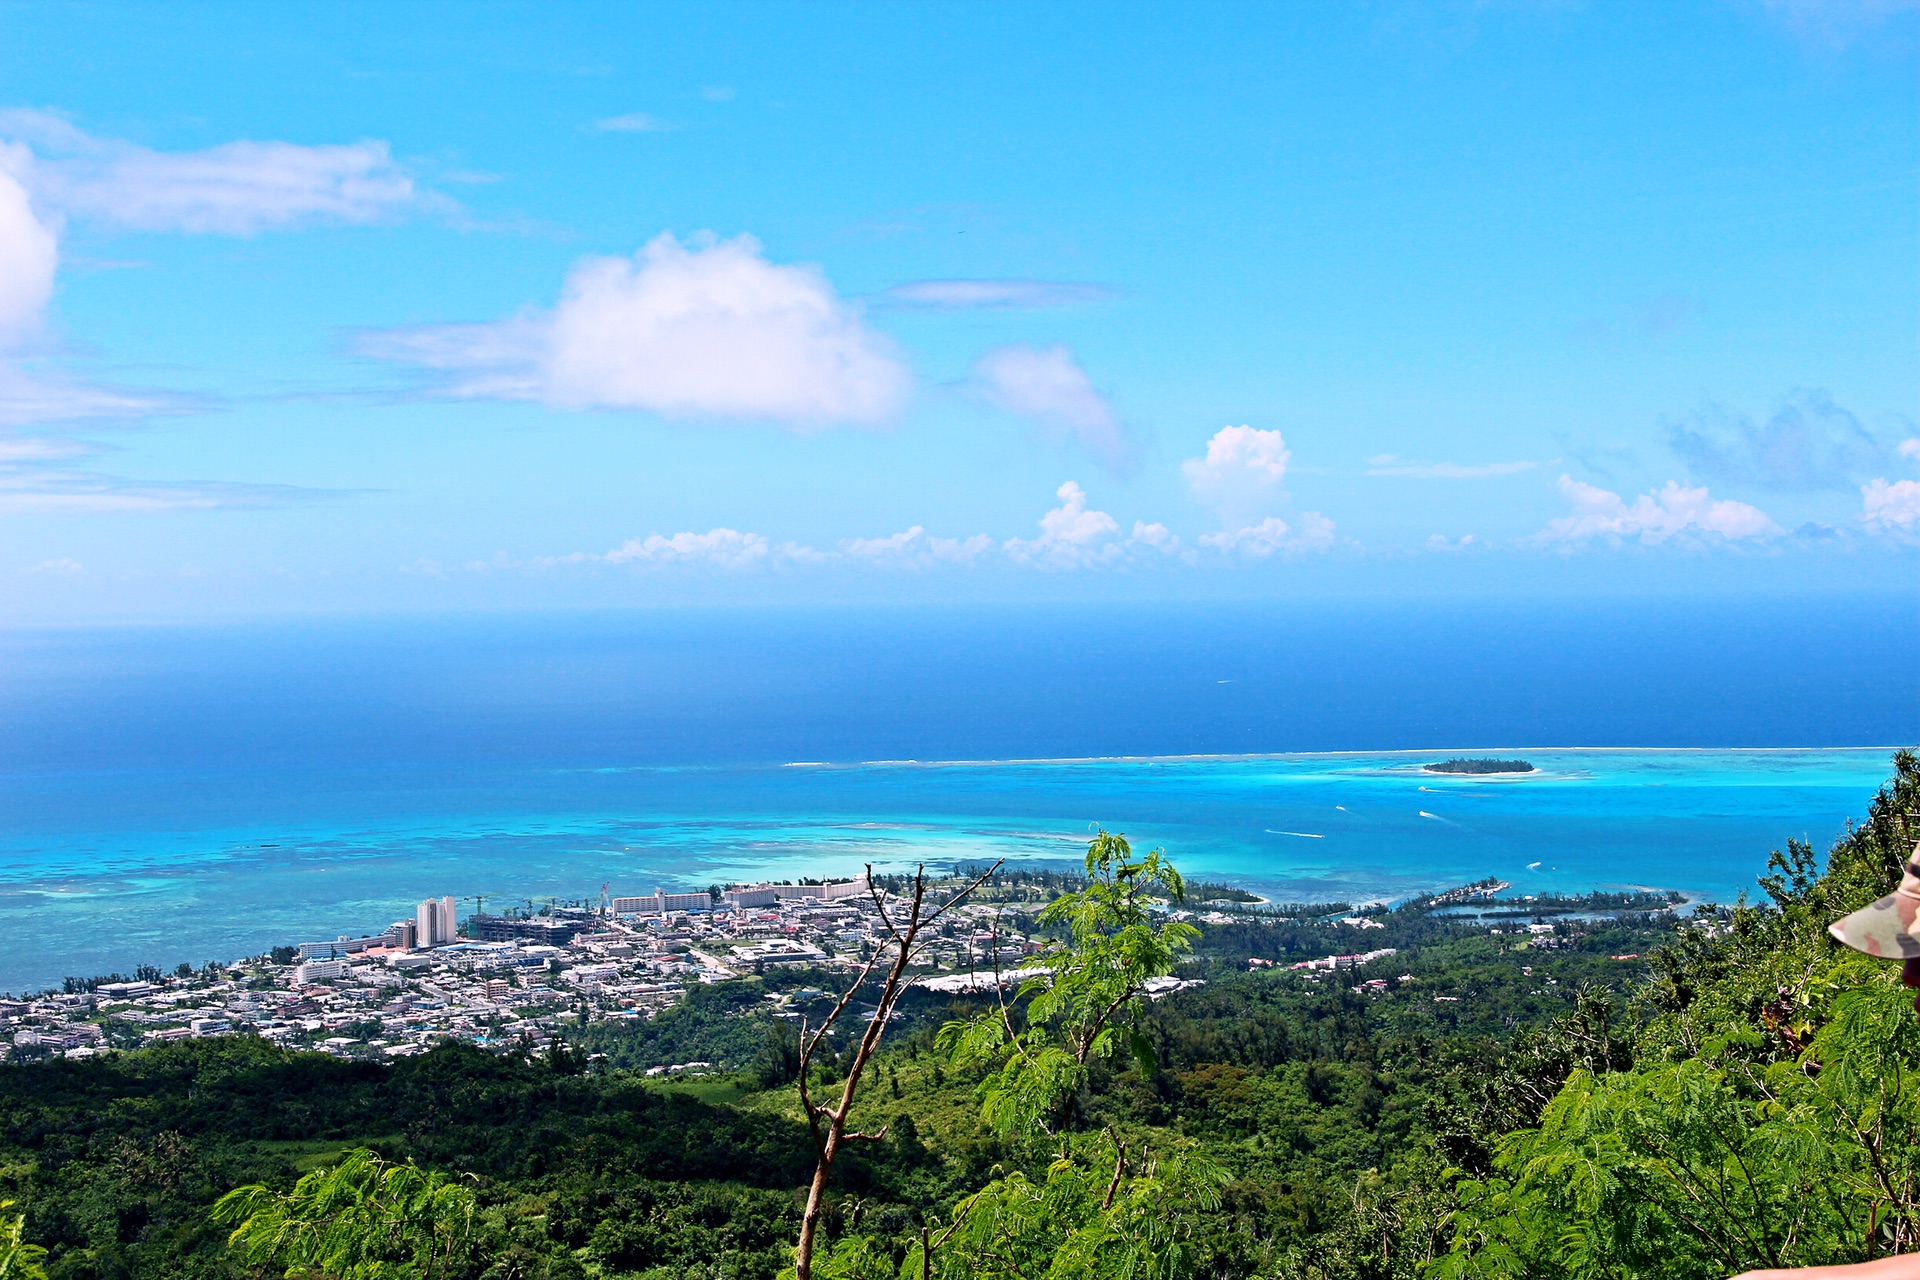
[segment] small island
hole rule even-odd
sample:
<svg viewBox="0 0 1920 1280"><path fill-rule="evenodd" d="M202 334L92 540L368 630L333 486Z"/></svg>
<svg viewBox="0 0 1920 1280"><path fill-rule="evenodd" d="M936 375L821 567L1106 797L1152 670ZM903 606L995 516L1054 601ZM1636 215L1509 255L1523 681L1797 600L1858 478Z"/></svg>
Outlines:
<svg viewBox="0 0 1920 1280"><path fill-rule="evenodd" d="M1488 758L1455 758L1446 761L1424 765L1423 771L1432 773L1477 775L1486 774L1518 774L1535 772L1535 766L1523 760L1503 760Z"/></svg>

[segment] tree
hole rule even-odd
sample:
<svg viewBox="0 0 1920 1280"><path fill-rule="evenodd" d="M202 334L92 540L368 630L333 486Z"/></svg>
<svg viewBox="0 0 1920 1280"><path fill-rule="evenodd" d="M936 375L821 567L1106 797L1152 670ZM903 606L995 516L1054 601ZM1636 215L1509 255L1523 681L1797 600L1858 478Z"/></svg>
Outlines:
<svg viewBox="0 0 1920 1280"><path fill-rule="evenodd" d="M1185 882L1159 849L1137 860L1124 837L1101 830L1088 847L1086 888L1061 895L1040 911L1042 924L1066 926L1068 938L1047 948L1038 958L1044 972L1023 982L1011 1004L1003 999L973 1020L949 1022L939 1040L957 1064L990 1067L983 1089L983 1118L1003 1133L1018 1133L1047 1119L1060 1120L1087 1076L1089 1061L1128 1050L1145 1065L1152 1057L1138 1021L1147 982L1168 973L1199 932L1184 922L1153 923L1156 900L1183 901ZM1043 1179L998 1168L988 1186L956 1203L947 1222L924 1225L896 1274L905 1280L1178 1280L1197 1274L1202 1223L1219 1208L1228 1173L1190 1144L1180 1143L1158 1156L1143 1147L1133 1151L1112 1127L1097 1136L1065 1136ZM822 1280L870 1280L887 1270L870 1240L843 1239L822 1267Z"/></svg>
<svg viewBox="0 0 1920 1280"><path fill-rule="evenodd" d="M228 1240L252 1265L282 1265L289 1280L425 1280L452 1275L471 1249L477 1208L474 1193L442 1174L384 1160L365 1148L350 1151L333 1167L308 1173L286 1194L259 1184L240 1187L224 1195L211 1210L216 1223L234 1226Z"/></svg>
<svg viewBox="0 0 1920 1280"><path fill-rule="evenodd" d="M802 1046L798 1037L785 1023L774 1021L767 1024L762 1043L753 1063L752 1070L761 1087L774 1088L792 1082L800 1072Z"/></svg>
<svg viewBox="0 0 1920 1280"><path fill-rule="evenodd" d="M1154 924L1151 908L1160 900L1184 902L1185 881L1158 848L1136 860L1126 837L1101 830L1090 843L1085 861L1088 887L1053 898L1038 915L1042 925L1065 925L1069 937L1044 949L1034 961L1045 972L1025 979L1010 1002L1003 997L974 1019L948 1022L937 1040L956 1065L990 1068L982 1087L983 1117L1000 1134L1023 1132L1034 1126L1059 1127L1087 1077L1089 1060L1129 1055L1150 1070L1153 1052L1138 1019L1146 983L1169 973L1199 935L1199 929L1180 920Z"/></svg>
<svg viewBox="0 0 1920 1280"><path fill-rule="evenodd" d="M848 1132L847 1125L865 1068L878 1047L905 987L907 972L924 946L921 933L963 900L1001 864L995 863L930 911L926 903L927 884L924 865L916 870L904 916L896 920L875 882L870 864L867 868L868 891L888 936L875 950L827 1016L810 1032L803 1021L797 1082L801 1104L818 1157L805 1208L795 1255L795 1280L811 1280L818 1225L825 1207L826 1191L834 1162L847 1140L879 1140L886 1130L870 1133ZM815 1055L823 1048L833 1054L829 1034L873 972L889 956L877 1006L852 1053L837 1100L815 1102L810 1083Z"/></svg>
<svg viewBox="0 0 1920 1280"><path fill-rule="evenodd" d="M1920 809L1920 759L1903 750L1894 755L1894 776L1873 800L1867 819L1832 847L1823 872L1810 844L1790 840L1759 882L1771 902L1703 915L1652 956L1654 974L1637 1001L1649 1016L1634 1044L1631 1070L1612 1051L1583 1055L1537 1123L1500 1138L1489 1177L1460 1181L1451 1250L1434 1271L1438 1277L1655 1275L1710 1280L1743 1270L1855 1262L1914 1251L1920 1244L1920 1032L1910 1000L1886 966L1841 949L1827 935L1827 922L1892 890L1914 845L1913 814Z"/></svg>
<svg viewBox="0 0 1920 1280"><path fill-rule="evenodd" d="M925 1232L909 1253L901 1275L925 1280L1185 1280L1197 1272L1196 1242L1206 1215L1218 1209L1228 1173L1185 1143L1160 1159L1143 1149L1129 1158L1128 1146L1110 1131L1097 1138L1113 1161L1110 1173L1094 1153L1063 1150L1039 1182L1018 1171L1003 1174L956 1205L950 1226L938 1233Z"/></svg>
<svg viewBox="0 0 1920 1280"><path fill-rule="evenodd" d="M6 1216L6 1212L15 1206L14 1200L0 1201L0 1280L46 1280L46 1273L40 1264L47 1254L46 1248L24 1241L25 1217L23 1213Z"/></svg>

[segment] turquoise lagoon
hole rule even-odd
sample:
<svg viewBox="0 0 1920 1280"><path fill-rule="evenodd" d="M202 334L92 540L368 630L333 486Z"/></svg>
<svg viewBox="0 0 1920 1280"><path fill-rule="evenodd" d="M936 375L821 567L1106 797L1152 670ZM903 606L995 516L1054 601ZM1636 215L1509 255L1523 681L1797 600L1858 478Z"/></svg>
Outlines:
<svg viewBox="0 0 1920 1280"><path fill-rule="evenodd" d="M1231 881L1280 900L1386 899L1497 875L1523 892L1647 886L1725 902L1752 888L1770 850L1801 837L1824 849L1866 805L1889 771L1890 749L1705 750L1501 748L1539 766L1535 775L1455 777L1422 772L1441 752L990 761L550 768L469 763L440 767L64 770L0 775L0 798L15 818L0 835L0 990L41 989L64 977L253 954L277 944L379 928L428 894L487 895L490 905L648 891L742 880L1009 860L1024 863L1071 861L1099 824L1168 850L1188 876Z"/></svg>

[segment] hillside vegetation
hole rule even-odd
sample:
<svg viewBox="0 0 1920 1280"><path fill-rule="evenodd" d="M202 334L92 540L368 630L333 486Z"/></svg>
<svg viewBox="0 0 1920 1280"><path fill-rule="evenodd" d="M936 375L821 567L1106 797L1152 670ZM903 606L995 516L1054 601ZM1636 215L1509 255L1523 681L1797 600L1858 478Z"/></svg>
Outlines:
<svg viewBox="0 0 1920 1280"><path fill-rule="evenodd" d="M879 1052L865 1064L848 1128L862 1132L833 1165L812 1275L850 1279L1104 1277L1719 1277L1752 1267L1864 1259L1913 1248L1920 1225L1920 1021L1891 966L1845 953L1825 937L1826 922L1888 890L1910 842L1903 814L1920 809L1920 767L1904 752L1864 820L1825 857L1796 842L1771 858L1757 900L1678 921L1670 910L1626 908L1612 921L1559 923L1539 938L1474 926L1417 903L1362 931L1310 920L1180 922L1144 905L1185 889L1170 868L1112 847L1087 880L1050 889L1051 978L999 1000L909 990ZM284 1051L247 1037L219 1037L93 1059L0 1066L1 1258L14 1214L18 1248L45 1248L7 1274L65 1277L421 1276L771 1280L789 1268L818 1151L798 1102L795 1025L760 1014L757 980L716 988L635 1031L587 1026L572 1049L498 1056L456 1042L387 1066ZM824 1040L806 1070L816 1100L843 1088L864 1025ZM650 1079L638 1070L653 1050L726 1068L702 1079ZM1358 968L1296 971L1287 962L1391 946L1397 954ZM1150 1000L1134 979L1151 971L1200 982Z"/></svg>

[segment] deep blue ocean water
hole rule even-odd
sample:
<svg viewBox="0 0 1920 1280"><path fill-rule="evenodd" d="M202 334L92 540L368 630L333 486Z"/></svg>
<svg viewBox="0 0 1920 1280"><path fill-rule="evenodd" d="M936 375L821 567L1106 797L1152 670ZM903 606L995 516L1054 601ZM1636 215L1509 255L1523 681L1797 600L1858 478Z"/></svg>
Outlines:
<svg viewBox="0 0 1920 1280"><path fill-rule="evenodd" d="M1787 837L1830 843L1888 773L1888 747L1920 740L1920 679L1911 660L1920 608L1900 599L1866 602L1676 602L1631 605L1166 605L1057 608L672 612L0 633L0 989L34 989L74 975L249 954L274 944L380 927L430 892L513 901L703 885L716 880L1009 858L1072 858L1094 823L1167 847L1184 870L1293 900L1395 896L1497 873L1525 891L1642 884L1724 900L1747 888ZM1498 751L1542 766L1521 779L1435 778L1417 766L1443 754Z"/></svg>

